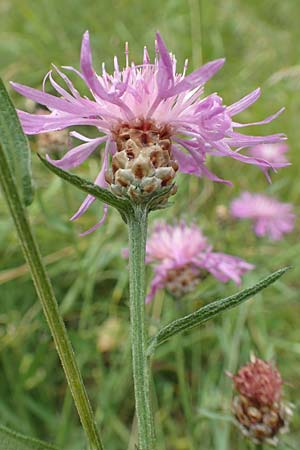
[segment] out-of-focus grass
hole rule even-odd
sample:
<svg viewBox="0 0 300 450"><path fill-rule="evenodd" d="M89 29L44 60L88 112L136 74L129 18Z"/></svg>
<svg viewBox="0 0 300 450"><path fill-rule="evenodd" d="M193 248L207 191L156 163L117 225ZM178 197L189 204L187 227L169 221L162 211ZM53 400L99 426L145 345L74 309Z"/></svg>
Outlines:
<svg viewBox="0 0 300 450"><path fill-rule="evenodd" d="M103 60L110 69L114 53L122 57L124 41L129 41L131 59L139 60L145 42L153 54L153 36L156 29L161 31L170 49L175 53L180 67L188 56L191 67L217 57L226 56L227 64L207 87L210 92L218 89L228 105L259 85L263 88L262 99L243 115L244 122L265 117L285 105L287 110L275 123L265 126L263 132L284 131L288 136L292 166L273 176L273 184L269 185L257 169L223 159L210 162L219 175L234 180L234 189L181 175L178 181L179 191L170 209L153 214L153 218L185 218L201 225L217 250L239 255L256 264L256 270L245 278L245 285L253 283L269 272L287 264L295 265L293 271L254 300L195 331L167 343L158 350L153 369L156 394L159 448L163 450L189 450L193 448L208 450L243 450L248 446L230 420L231 383L224 374L225 370L233 371L248 359L250 350L265 358L275 358L286 382L285 395L297 405L291 433L285 439L296 448L300 438L299 419L300 396L299 391L300 336L299 327L300 299L299 244L299 223L293 234L277 244L254 237L249 224L216 219L216 208L220 205L228 206L230 200L242 190L268 192L299 207L300 190L299 165L300 56L298 50L300 39L299 17L300 7L298 0L271 0L177 1L88 0L83 3L76 0L0 0L0 46L1 76L38 87L51 64L78 66L81 35L88 28L91 33L95 64L99 68ZM36 201L30 208L30 215L48 267L83 373L108 448L115 450L124 449L135 430L128 331L127 263L120 258L120 249L126 245L126 230L117 214L112 210L105 225L97 232L84 238L78 238L79 231L93 224L100 213L97 204L75 225L67 222L83 196L48 173L33 156L33 170L36 187ZM0 421L16 430L53 441L67 450L81 450L84 446L84 439L45 323L23 260L7 210L1 197L0 236L1 269L0 274ZM148 309L150 327L154 329L169 319L190 311L204 303L235 291L232 284L223 286L208 278L197 291L178 304L161 294ZM108 328L107 319L114 319L118 329L110 352L102 353L103 333L112 339L115 329ZM95 157L80 172L93 179L99 163ZM24 100L12 93L17 106L24 107ZM187 375L182 379L182 363ZM193 429L193 443L188 434Z"/></svg>

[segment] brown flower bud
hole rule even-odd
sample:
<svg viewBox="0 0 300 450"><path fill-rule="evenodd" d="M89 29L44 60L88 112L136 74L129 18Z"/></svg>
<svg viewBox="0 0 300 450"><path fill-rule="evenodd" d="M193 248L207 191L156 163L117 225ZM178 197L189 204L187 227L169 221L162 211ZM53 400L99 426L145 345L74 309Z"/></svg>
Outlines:
<svg viewBox="0 0 300 450"><path fill-rule="evenodd" d="M254 443L259 444L265 443L276 446L279 441L278 434L288 432L288 425L292 412L290 406L284 403L281 398L282 394L282 386L283 382L279 371L269 363L252 356L251 362L241 368L236 375L230 375L233 381L238 395L234 396L232 403L232 410L238 424L243 434L251 439Z"/></svg>

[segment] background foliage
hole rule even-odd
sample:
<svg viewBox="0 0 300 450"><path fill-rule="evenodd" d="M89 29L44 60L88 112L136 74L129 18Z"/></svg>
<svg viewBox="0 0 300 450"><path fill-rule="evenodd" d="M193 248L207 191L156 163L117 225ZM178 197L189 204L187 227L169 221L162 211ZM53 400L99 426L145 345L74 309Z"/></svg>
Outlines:
<svg viewBox="0 0 300 450"><path fill-rule="evenodd" d="M256 264L256 270L245 277L244 286L255 282L271 271L288 264L296 266L285 278L250 302L197 330L167 343L158 350L153 370L156 393L159 442L161 450L188 450L201 447L206 450L243 450L248 447L230 420L231 383L223 373L227 370L233 372L248 359L251 350L263 358L276 360L286 382L285 396L296 405L292 433L284 439L296 448L300 437L299 416L300 400L299 365L300 361L299 302L300 273L298 265L300 250L298 222L293 234L277 243L255 237L248 223L233 222L225 213L229 203L241 190L269 193L294 204L299 214L299 161L300 59L298 48L300 37L298 0L283 2L279 0L168 1L87 0L83 3L78 0L0 0L0 72L5 81L12 80L38 87L51 64L78 66L81 36L87 28L91 33L95 64L100 69L101 61L106 61L108 70L112 67L112 57L115 53L122 59L124 41L129 41L131 58L138 62L145 42L153 56L153 37L156 29L160 30L169 47L176 55L179 67L189 58L191 70L203 62L224 56L228 59L225 68L207 85L208 92L219 91L228 105L258 86L263 87L262 99L241 117L244 122L263 118L285 105L287 110L276 122L264 128L264 132L283 131L289 136L291 166L274 175L270 186L258 170L229 160L210 161L218 175L234 180L234 189L182 175L178 180L179 190L173 206L166 211L153 213L152 219L166 217L171 221L181 216L200 225L217 250L238 255ZM97 204L76 225L68 222L83 195L48 172L33 154L33 169L36 191L35 201L30 208L30 213L83 373L108 449L125 449L135 427L128 330L128 273L120 252L126 244L126 230L117 213L112 211L101 230L82 239L77 235L95 222L99 214ZM0 196L0 422L20 432L51 441L67 450L83 450L84 440L66 384L18 245L8 212ZM237 289L233 284L222 286L208 277L193 294L178 303L162 293L148 309L149 325L154 332L159 325L221 296L229 295ZM93 180L97 170L97 156L78 172ZM12 92L13 99L19 107L28 108L32 106ZM37 143L32 141L33 150L37 150Z"/></svg>

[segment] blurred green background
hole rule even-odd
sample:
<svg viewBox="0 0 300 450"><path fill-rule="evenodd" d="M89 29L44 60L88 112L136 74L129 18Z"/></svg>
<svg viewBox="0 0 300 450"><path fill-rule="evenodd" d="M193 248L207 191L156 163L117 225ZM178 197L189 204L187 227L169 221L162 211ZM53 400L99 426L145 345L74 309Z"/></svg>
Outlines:
<svg viewBox="0 0 300 450"><path fill-rule="evenodd" d="M256 265L256 270L244 277L244 287L282 266L292 264L295 268L275 285L243 306L194 331L164 345L157 353L153 367L159 446L160 450L243 450L252 447L241 437L230 417L231 382L225 375L226 370L233 372L248 360L251 351L264 358L276 360L285 381L285 397L296 405L290 434L285 436L280 449L299 448L300 432L299 422L300 396L299 387L300 341L299 320L300 314L299 221L293 233L277 243L255 237L248 222L233 222L225 214L231 200L243 190L274 194L278 199L293 203L298 215L300 193L299 170L300 53L299 0L206 0L127 1L123 0L0 0L0 74L6 82L12 80L40 88L42 79L52 64L79 66L79 53L82 33L90 29L95 65L99 70L103 60L110 70L115 53L123 60L124 42L129 41L131 60L140 61L145 43L153 56L154 31L160 30L170 50L176 54L179 70L188 56L190 70L211 59L226 56L227 62L223 69L207 86L207 92L218 91L228 105L258 86L262 87L263 97L241 117L244 122L260 120L286 105L286 112L261 132L285 132L289 139L289 157L293 165L272 176L274 182L270 185L256 168L243 166L240 162L221 159L210 163L219 176L234 180L233 188L186 176L178 177L179 191L172 207L152 215L151 222L156 218L196 220L217 250L241 256ZM99 205L95 204L76 224L67 221L77 208L83 195L46 171L33 154L33 169L36 191L35 201L29 211L83 374L108 449L115 450L133 450L135 430L133 392L128 335L128 271L119 251L126 246L126 229L117 213L111 210L108 219L100 230L84 238L78 238L79 232L93 225L99 216ZM83 450L84 439L57 356L26 268L4 200L0 198L0 422L20 432L51 441L66 450ZM153 332L162 323L236 290L233 284L222 285L208 277L193 294L177 303L161 293L147 309L149 324ZM93 180L99 163L95 157L77 172ZM15 104L23 109L31 106L11 91ZM33 140L32 147L37 150L38 144Z"/></svg>

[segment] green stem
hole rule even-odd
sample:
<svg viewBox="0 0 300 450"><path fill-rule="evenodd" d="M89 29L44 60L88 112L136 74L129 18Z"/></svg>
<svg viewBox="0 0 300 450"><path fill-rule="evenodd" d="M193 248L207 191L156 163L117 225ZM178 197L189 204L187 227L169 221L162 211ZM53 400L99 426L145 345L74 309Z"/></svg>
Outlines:
<svg viewBox="0 0 300 450"><path fill-rule="evenodd" d="M103 446L96 425L94 421L93 414L82 379L80 372L77 365L71 344L67 335L66 329L59 311L52 287L44 266L42 260L39 249L32 232L27 216L26 211L22 203L10 168L5 155L0 146L0 182L17 231L23 253L26 260L29 266L37 294L40 300L62 364L68 384L72 394L83 427L92 450L103 450Z"/></svg>
<svg viewBox="0 0 300 450"><path fill-rule="evenodd" d="M146 350L147 344L145 326L145 253L147 229L147 217L148 213L147 208L142 205L136 205L134 209L134 214L130 213L128 218L129 236L129 261L130 299L131 335L132 356L136 411L138 430L138 450L155 450L155 438L152 411L150 399L150 385L149 366L146 354Z"/></svg>

